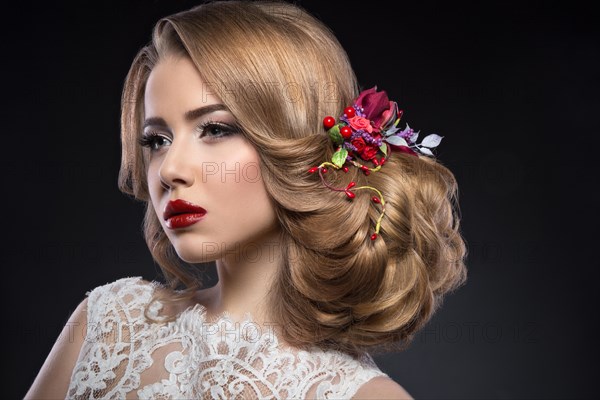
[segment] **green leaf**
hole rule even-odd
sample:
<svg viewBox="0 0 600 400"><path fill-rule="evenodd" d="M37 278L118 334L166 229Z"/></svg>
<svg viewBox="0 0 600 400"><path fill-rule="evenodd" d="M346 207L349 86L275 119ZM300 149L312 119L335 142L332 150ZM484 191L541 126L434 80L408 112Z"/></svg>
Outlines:
<svg viewBox="0 0 600 400"><path fill-rule="evenodd" d="M387 156L387 144L385 143L383 143L379 148L380 151L386 156Z"/></svg>
<svg viewBox="0 0 600 400"><path fill-rule="evenodd" d="M340 129L340 124L337 124L328 130L328 133L332 141L337 145L341 145L343 142L343 137L341 136Z"/></svg>
<svg viewBox="0 0 600 400"><path fill-rule="evenodd" d="M333 154L332 159L332 163L338 166L338 167L342 167L344 164L346 160L346 158L348 154L348 150L344 148L341 148Z"/></svg>

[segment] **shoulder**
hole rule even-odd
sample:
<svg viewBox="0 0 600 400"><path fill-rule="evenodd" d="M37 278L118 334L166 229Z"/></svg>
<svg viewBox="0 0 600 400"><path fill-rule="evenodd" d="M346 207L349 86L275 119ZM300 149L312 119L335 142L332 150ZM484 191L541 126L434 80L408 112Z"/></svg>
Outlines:
<svg viewBox="0 0 600 400"><path fill-rule="evenodd" d="M414 399L403 387L387 376L378 376L363 384L352 398L356 400L365 399Z"/></svg>
<svg viewBox="0 0 600 400"><path fill-rule="evenodd" d="M117 298L130 302L141 296L153 293L156 288L161 285L157 282L152 282L144 280L142 277L125 277L103 285L98 286L86 293L90 303L105 302L110 299Z"/></svg>
<svg viewBox="0 0 600 400"><path fill-rule="evenodd" d="M331 367L338 371L334 380L337 384L331 381L326 388L334 387L335 398L349 398L358 400L365 399L413 399L409 393L380 369L370 354L366 352L361 355L355 356L339 352L331 352L335 355Z"/></svg>
<svg viewBox="0 0 600 400"><path fill-rule="evenodd" d="M100 296L107 293L112 293L116 294L121 292L134 290L143 290L152 289L159 284L156 282L152 282L145 280L141 277L137 276L138 277L125 277L96 287L86 293L89 297L96 296Z"/></svg>
<svg viewBox="0 0 600 400"><path fill-rule="evenodd" d="M151 300L154 292L162 284L152 281L147 281L139 277L126 277L97 287L87 293L88 304L87 305L88 311L87 316L90 323L98 322L108 315L118 315L125 317L122 312L127 309L126 318L136 317L139 313L137 312L131 313L131 311L137 310L142 311Z"/></svg>
<svg viewBox="0 0 600 400"><path fill-rule="evenodd" d="M89 352L97 344L101 345L106 350L105 344L116 338L120 338L124 335L106 335L106 329L108 325L113 329L125 329L129 326L120 322L137 322L143 315L143 308L148 302L159 283L146 281L139 277L124 278L99 286L87 292L87 296L79 304L68 320L28 392L24 398L28 399L49 398L65 398L68 390L72 374L76 367L81 352Z"/></svg>
<svg viewBox="0 0 600 400"><path fill-rule="evenodd" d="M84 298L70 316L62 331L56 341L24 399L53 398L64 398L66 393L72 371L75 365L86 335L88 303L88 299Z"/></svg>

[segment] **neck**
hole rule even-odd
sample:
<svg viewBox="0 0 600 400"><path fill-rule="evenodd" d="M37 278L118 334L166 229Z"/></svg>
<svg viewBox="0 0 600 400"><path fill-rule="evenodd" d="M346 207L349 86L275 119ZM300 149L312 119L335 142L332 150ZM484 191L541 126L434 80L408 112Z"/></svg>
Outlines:
<svg viewBox="0 0 600 400"><path fill-rule="evenodd" d="M204 292L204 303L209 314L218 315L226 311L236 320L241 320L247 311L251 314L254 321L258 323L269 320L269 309L267 296L277 272L282 265L281 248L281 240L279 232L274 232L259 242L236 246L232 249L227 249L226 254L216 262L219 283Z"/></svg>

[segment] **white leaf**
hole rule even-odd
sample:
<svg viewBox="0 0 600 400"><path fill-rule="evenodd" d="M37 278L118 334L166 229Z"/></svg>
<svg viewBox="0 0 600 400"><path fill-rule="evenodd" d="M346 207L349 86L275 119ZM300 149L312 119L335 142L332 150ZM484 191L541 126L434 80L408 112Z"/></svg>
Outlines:
<svg viewBox="0 0 600 400"><path fill-rule="evenodd" d="M435 147L439 145L443 137L440 136L436 134L431 134L427 136L422 140L421 145L424 146L431 148Z"/></svg>
<svg viewBox="0 0 600 400"><path fill-rule="evenodd" d="M429 155L433 155L433 153L428 148L422 147L418 149L420 150L419 151L425 154Z"/></svg>
<svg viewBox="0 0 600 400"><path fill-rule="evenodd" d="M392 127L388 129L385 133L385 136L390 136L396 133L399 129L397 126L392 126Z"/></svg>
<svg viewBox="0 0 600 400"><path fill-rule="evenodd" d="M419 135L420 131L415 131L417 132L413 132L413 133L409 139L412 143L415 143Z"/></svg>
<svg viewBox="0 0 600 400"><path fill-rule="evenodd" d="M393 145L400 146L408 146L408 144L405 139L400 137L401 136L390 136L385 139L385 141Z"/></svg>

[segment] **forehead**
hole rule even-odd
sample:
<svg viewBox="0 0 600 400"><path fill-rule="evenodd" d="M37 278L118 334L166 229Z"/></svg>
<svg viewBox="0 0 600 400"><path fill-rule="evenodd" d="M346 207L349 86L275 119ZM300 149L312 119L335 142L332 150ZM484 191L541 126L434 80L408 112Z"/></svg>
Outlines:
<svg viewBox="0 0 600 400"><path fill-rule="evenodd" d="M206 83L189 57L169 57L161 60L154 66L147 80L144 95L144 107L146 116L150 116L174 113L182 114L186 111L198 107L220 103L220 100L211 89L210 85Z"/></svg>

